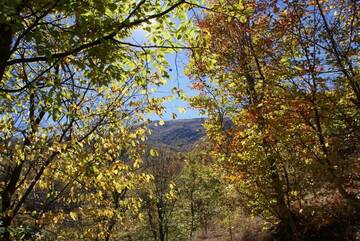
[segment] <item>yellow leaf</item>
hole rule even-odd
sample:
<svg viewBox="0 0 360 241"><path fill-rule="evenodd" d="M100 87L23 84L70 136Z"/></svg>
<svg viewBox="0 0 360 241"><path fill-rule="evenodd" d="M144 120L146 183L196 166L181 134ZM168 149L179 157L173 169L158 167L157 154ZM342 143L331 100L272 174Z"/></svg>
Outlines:
<svg viewBox="0 0 360 241"><path fill-rule="evenodd" d="M150 156L154 157L155 155L156 157L156 151L152 149L150 149Z"/></svg>
<svg viewBox="0 0 360 241"><path fill-rule="evenodd" d="M180 113L185 113L186 112L186 108L182 107L179 107L177 108Z"/></svg>
<svg viewBox="0 0 360 241"><path fill-rule="evenodd" d="M77 218L77 214L74 212L70 212L70 214L69 214L71 218L75 221Z"/></svg>

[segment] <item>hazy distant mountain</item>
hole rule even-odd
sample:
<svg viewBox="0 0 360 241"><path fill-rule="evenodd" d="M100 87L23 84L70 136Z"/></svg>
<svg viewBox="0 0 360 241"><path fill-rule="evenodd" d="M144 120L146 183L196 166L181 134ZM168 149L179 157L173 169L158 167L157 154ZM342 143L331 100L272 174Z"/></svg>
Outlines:
<svg viewBox="0 0 360 241"><path fill-rule="evenodd" d="M165 125L161 126L155 126L155 124L150 125L150 129L152 130L152 134L149 138L149 143L155 146L164 146L180 151L187 151L191 150L195 143L197 143L201 138L205 136L205 131L202 125L205 119L206 118L197 118L193 119L185 119L165 121Z"/></svg>

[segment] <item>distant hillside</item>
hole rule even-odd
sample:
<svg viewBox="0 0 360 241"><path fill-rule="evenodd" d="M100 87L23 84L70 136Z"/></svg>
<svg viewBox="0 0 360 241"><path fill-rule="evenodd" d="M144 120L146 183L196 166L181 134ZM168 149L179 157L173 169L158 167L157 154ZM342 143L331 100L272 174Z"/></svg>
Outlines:
<svg viewBox="0 0 360 241"><path fill-rule="evenodd" d="M206 118L196 118L194 119L171 120L165 122L165 125L161 126L155 126L155 124L150 125L150 129L152 130L152 135L148 138L149 143L155 146L164 146L180 151L187 151L191 150L195 143L205 136L205 131L202 124Z"/></svg>

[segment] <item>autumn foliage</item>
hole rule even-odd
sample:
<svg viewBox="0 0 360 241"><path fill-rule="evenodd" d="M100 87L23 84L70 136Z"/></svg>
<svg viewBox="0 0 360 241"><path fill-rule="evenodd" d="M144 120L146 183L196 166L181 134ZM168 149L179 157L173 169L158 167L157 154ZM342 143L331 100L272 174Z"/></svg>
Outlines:
<svg viewBox="0 0 360 241"><path fill-rule="evenodd" d="M303 214L312 208L309 200L313 198L321 199L327 197L328 193L336 193L347 208L343 208L343 213L352 217L358 213L360 201L358 196L359 186L359 97L358 36L358 7L355 1L275 1L213 1L209 8L213 10L208 12L197 22L203 42L204 49L193 54L187 71L194 81L193 88L199 92L199 96L192 98L193 106L206 112L210 117L207 124L208 134L214 145L213 152L220 159L224 169L231 176L238 176L239 184L244 193L243 201L253 213L265 217L271 222L277 222L281 236L287 240L304 240L306 222L311 223L312 218ZM330 209L331 214L337 216L331 203L323 202L320 209ZM232 126L227 129L224 124L227 120L231 120Z"/></svg>

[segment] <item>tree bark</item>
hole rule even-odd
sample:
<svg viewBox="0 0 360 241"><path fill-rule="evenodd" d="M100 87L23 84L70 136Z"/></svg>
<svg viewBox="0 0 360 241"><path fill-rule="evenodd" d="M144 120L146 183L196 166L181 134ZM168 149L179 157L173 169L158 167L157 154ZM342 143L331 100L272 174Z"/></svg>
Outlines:
<svg viewBox="0 0 360 241"><path fill-rule="evenodd" d="M12 31L11 26L5 23L1 23L0 26L0 73L0 84L2 81L6 66L6 63L10 56L11 47L12 37Z"/></svg>

